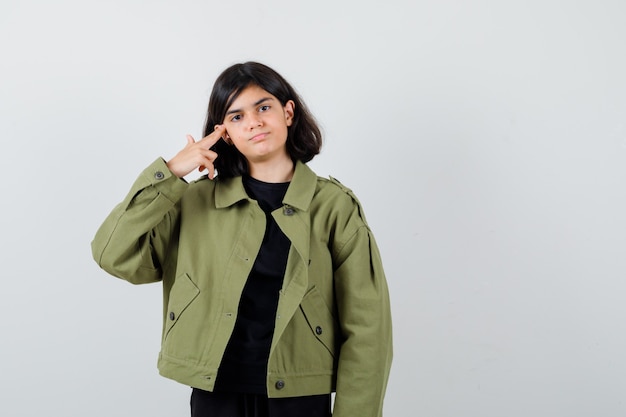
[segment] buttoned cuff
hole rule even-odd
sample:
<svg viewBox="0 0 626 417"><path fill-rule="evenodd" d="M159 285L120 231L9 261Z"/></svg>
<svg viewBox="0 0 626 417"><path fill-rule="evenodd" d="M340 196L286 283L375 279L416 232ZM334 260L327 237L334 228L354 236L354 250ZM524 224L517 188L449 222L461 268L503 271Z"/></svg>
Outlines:
<svg viewBox="0 0 626 417"><path fill-rule="evenodd" d="M178 177L171 172L167 166L165 160L162 158L158 158L144 170L140 176L146 187L149 186L153 186L161 194L171 201L174 202L178 201L182 196L186 190L189 184L185 180Z"/></svg>

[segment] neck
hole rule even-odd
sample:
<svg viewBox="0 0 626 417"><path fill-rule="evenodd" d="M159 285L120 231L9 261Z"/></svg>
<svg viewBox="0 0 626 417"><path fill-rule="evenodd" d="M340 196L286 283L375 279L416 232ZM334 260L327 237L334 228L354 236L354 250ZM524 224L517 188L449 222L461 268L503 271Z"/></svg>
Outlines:
<svg viewBox="0 0 626 417"><path fill-rule="evenodd" d="M249 163L249 172L251 177L263 182L276 183L288 182L292 179L295 168L293 161L289 158L279 161L281 162L273 161L264 163L264 162Z"/></svg>

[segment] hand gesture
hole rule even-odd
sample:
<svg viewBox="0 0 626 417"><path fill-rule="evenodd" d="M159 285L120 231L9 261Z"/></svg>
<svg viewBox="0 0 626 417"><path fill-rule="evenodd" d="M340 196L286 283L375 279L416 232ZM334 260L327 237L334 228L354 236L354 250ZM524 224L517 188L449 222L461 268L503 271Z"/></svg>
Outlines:
<svg viewBox="0 0 626 417"><path fill-rule="evenodd" d="M196 142L191 135L187 135L187 145L166 163L171 172L175 175L181 178L198 168L201 172L208 168L208 175L211 180L215 177L214 161L219 154L209 149L225 135L225 127L222 125L216 125L214 131L207 136Z"/></svg>

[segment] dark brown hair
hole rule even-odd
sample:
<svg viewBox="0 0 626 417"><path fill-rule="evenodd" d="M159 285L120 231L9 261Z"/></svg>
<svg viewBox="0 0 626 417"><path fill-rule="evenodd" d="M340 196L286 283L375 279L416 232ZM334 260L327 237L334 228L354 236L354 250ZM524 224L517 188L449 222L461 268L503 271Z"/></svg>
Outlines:
<svg viewBox="0 0 626 417"><path fill-rule="evenodd" d="M215 125L222 124L228 109L232 103L246 87L255 85L265 90L278 99L283 106L291 99L295 104L294 115L291 126L288 127L288 136L286 144L287 151L293 161L307 162L320 152L322 144L322 136L317 123L303 101L292 86L279 74L268 66L255 62L246 62L231 66L222 72L215 82L210 96L204 130L204 137L214 131ZM225 178L248 174L248 165L244 156L234 146L230 146L221 140L216 143L212 149L218 153L218 158L214 161L219 177Z"/></svg>

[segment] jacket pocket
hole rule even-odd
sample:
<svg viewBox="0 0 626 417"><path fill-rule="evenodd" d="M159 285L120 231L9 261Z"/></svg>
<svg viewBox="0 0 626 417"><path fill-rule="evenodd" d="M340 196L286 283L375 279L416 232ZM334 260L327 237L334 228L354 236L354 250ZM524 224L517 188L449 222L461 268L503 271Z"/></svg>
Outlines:
<svg viewBox="0 0 626 417"><path fill-rule="evenodd" d="M167 339L170 332L180 320L184 313L192 302L198 295L200 291L187 274L183 274L178 277L172 287L169 298L168 307L166 312L165 323L164 340Z"/></svg>
<svg viewBox="0 0 626 417"><path fill-rule="evenodd" d="M335 357L336 349L336 336L338 329L337 323L331 312L316 288L312 287L307 293L303 299L300 306L303 313L313 335L320 341L333 357Z"/></svg>

